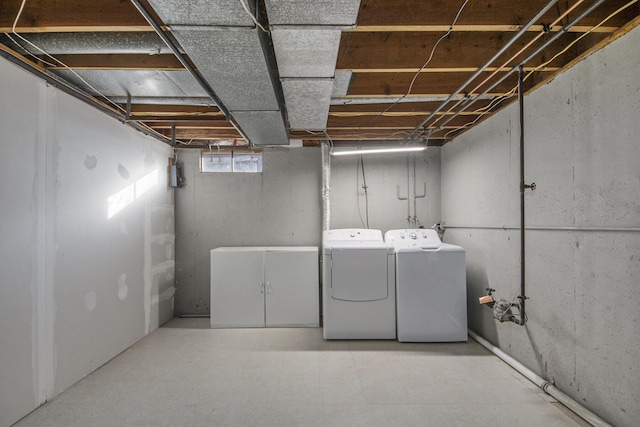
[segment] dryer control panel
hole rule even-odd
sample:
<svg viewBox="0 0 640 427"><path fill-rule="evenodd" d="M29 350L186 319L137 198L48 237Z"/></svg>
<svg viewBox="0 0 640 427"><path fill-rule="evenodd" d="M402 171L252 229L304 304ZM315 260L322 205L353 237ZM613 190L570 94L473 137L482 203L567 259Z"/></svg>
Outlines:
<svg viewBox="0 0 640 427"><path fill-rule="evenodd" d="M397 230L390 230L385 233L385 243L394 245L398 244L405 245L405 244L419 246L431 246L440 244L441 242L436 231L431 229L401 229Z"/></svg>

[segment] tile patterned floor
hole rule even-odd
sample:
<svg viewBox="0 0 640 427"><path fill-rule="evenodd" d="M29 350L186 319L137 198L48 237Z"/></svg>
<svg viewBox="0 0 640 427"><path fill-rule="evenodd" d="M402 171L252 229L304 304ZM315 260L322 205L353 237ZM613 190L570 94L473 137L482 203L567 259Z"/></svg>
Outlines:
<svg viewBox="0 0 640 427"><path fill-rule="evenodd" d="M410 344L391 341L325 341L321 329L208 329L208 319L174 319L66 391L19 422L15 426L155 426L424 426L586 426L586 424L507 365L475 342L442 344Z"/></svg>

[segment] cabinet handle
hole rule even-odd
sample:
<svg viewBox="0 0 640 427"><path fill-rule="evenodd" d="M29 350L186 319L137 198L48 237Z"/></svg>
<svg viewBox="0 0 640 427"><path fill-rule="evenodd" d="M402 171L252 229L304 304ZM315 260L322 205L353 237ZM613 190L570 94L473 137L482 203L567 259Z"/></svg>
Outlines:
<svg viewBox="0 0 640 427"><path fill-rule="evenodd" d="M260 282L260 293L264 293L264 282Z"/></svg>
<svg viewBox="0 0 640 427"><path fill-rule="evenodd" d="M271 289L270 282L267 282L267 293L269 294L271 293Z"/></svg>

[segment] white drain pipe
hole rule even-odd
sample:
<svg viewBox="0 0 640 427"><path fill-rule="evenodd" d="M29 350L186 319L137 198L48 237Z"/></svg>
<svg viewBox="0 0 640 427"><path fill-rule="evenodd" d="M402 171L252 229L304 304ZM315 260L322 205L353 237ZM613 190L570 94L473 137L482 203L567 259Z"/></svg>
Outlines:
<svg viewBox="0 0 640 427"><path fill-rule="evenodd" d="M330 147L328 143L324 143L321 148L322 166L322 206L323 214L322 218L323 224L323 230L329 230L331 227L331 206L330 208L331 190L330 186L331 178Z"/></svg>
<svg viewBox="0 0 640 427"><path fill-rule="evenodd" d="M469 328L468 332L469 336L490 351L543 390L545 392L589 423L593 426L598 427L614 427L608 423L585 407L580 404L560 390L551 382L539 376L522 364L471 330Z"/></svg>

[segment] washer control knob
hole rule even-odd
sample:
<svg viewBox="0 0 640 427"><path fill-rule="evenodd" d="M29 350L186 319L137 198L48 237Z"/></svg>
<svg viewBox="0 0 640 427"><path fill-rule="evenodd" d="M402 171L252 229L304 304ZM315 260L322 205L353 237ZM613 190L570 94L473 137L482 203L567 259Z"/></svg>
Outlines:
<svg viewBox="0 0 640 427"><path fill-rule="evenodd" d="M415 232L411 232L410 234L410 238L413 240L416 240L417 238L417 234Z"/></svg>
<svg viewBox="0 0 640 427"><path fill-rule="evenodd" d="M404 239L405 237L404 233L403 235L402 233L400 236L401 239Z"/></svg>
<svg viewBox="0 0 640 427"><path fill-rule="evenodd" d="M350 235L350 237L354 238L356 235L356 233L355 232L351 232Z"/></svg>

